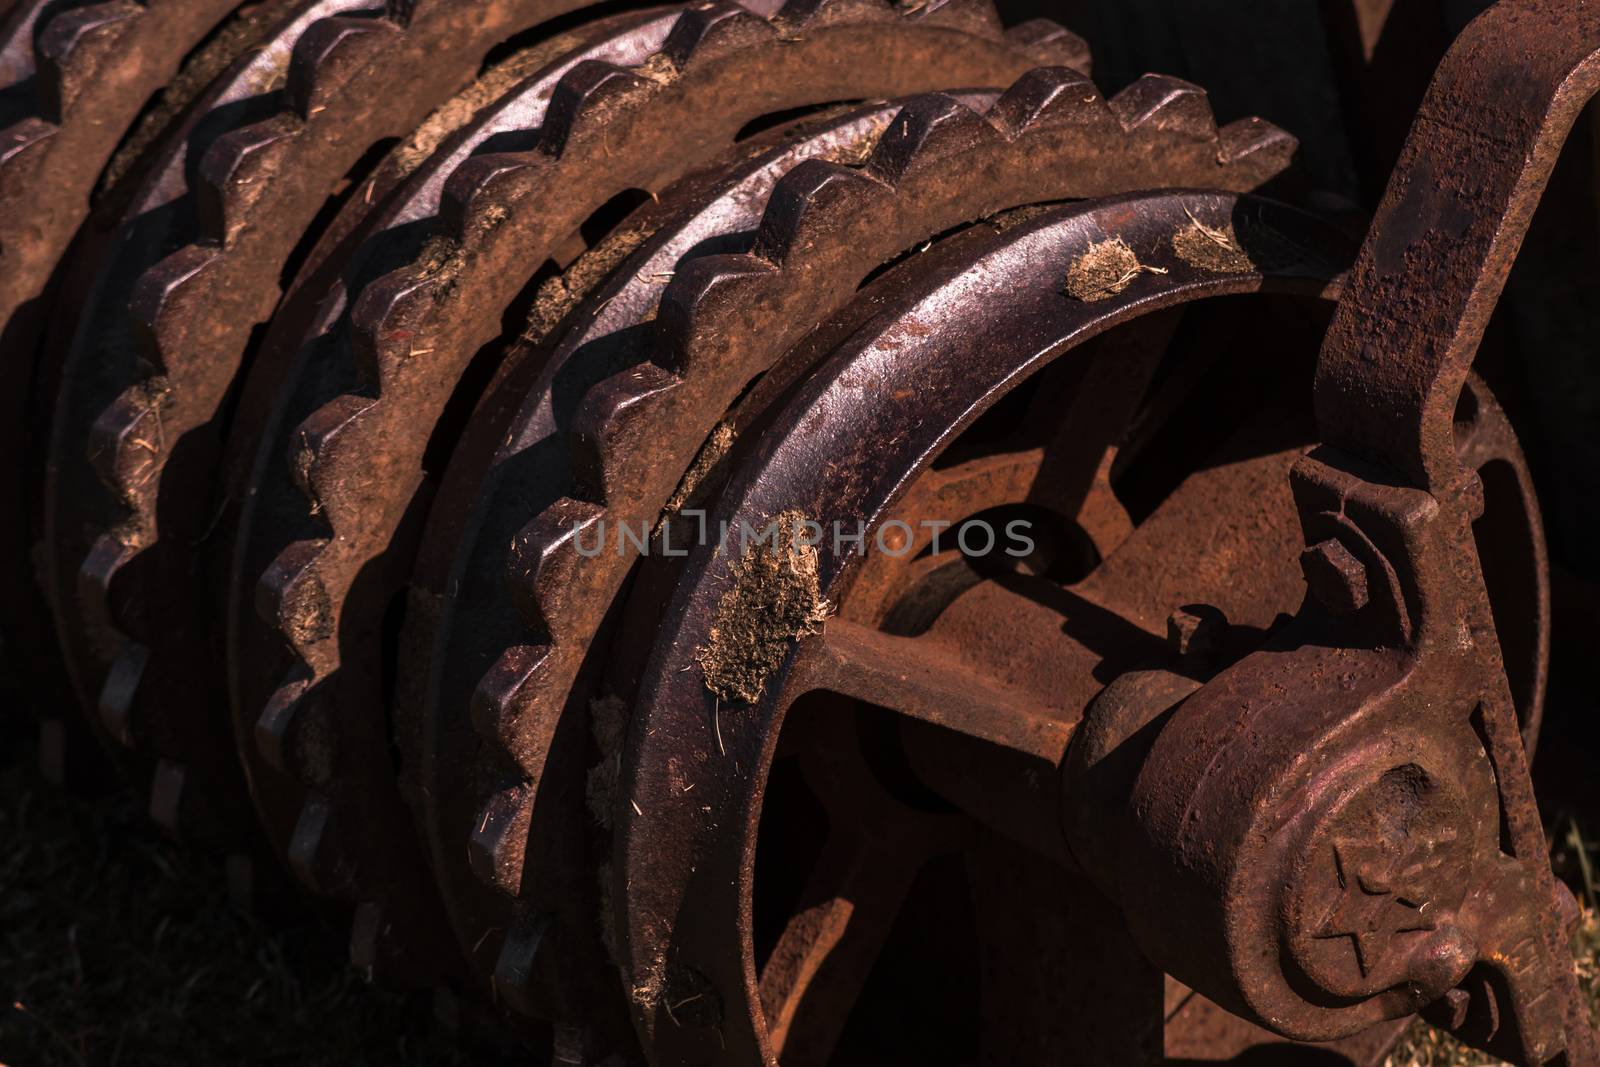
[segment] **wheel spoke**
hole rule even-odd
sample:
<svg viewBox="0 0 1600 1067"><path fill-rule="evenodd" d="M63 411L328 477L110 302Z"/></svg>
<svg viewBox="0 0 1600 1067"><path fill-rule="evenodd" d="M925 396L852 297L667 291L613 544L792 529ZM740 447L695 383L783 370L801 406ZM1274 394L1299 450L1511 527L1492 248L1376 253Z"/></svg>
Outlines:
<svg viewBox="0 0 1600 1067"><path fill-rule="evenodd" d="M909 808L885 791L862 754L854 715L834 713L820 715L804 729L800 762L806 782L828 812L831 831L818 862L809 877L800 903L761 970L760 996L774 1050L786 1067L826 1064L915 879L931 857L957 844L959 818Z"/></svg>
<svg viewBox="0 0 1600 1067"><path fill-rule="evenodd" d="M804 662L806 688L829 690L1026 756L1055 768L1064 752L1073 728L1030 697L966 666L927 638L896 637L838 618L829 622L824 633L807 643Z"/></svg>
<svg viewBox="0 0 1600 1067"><path fill-rule="evenodd" d="M810 903L792 917L762 971L760 993L773 1047L786 1067L807 1067L826 1063L888 935L904 899L928 855L925 843L900 835L853 831L831 838L803 899Z"/></svg>
<svg viewBox="0 0 1600 1067"><path fill-rule="evenodd" d="M1119 440L1124 437L1182 318L1182 309L1167 309L1136 320L1096 340L1092 359L1088 361L1042 454L1042 460L1027 499L1080 524L1104 558L1134 530L1132 520L1110 487L1109 473L1117 454Z"/></svg>
<svg viewBox="0 0 1600 1067"><path fill-rule="evenodd" d="M802 691L823 689L899 713L899 743L911 770L921 783L969 815L1049 858L1064 857L1063 837L1053 816L1040 817L1056 809L1060 768L1080 709L1098 687L1091 674L1099 654L1062 632L1061 607L985 581L960 598L939 620L967 629L993 630L997 619L1039 618L1043 625L1020 624L1020 632L1048 635L1043 645L1007 642L1026 656L1011 664L963 662L961 652L973 642L941 640L937 634L915 638L897 637L836 619L805 656ZM1068 702L1053 707L1009 680L1035 677L1078 682L1060 687Z"/></svg>

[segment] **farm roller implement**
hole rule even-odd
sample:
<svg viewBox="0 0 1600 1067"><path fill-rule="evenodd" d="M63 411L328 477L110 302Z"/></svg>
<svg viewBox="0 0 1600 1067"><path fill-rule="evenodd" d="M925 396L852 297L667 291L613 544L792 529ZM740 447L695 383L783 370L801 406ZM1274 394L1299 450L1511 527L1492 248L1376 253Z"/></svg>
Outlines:
<svg viewBox="0 0 1600 1067"><path fill-rule="evenodd" d="M1595 204L1563 174L1600 79L1600 13L1579 2L1508 0L1482 11L1420 75L1386 159L1378 122L1342 133L1375 175L1370 201L1328 193L1325 132L1227 116L1190 80L1159 74L1101 78L1084 36L987 0L715 0L651 8L557 0L13 0L0 11L0 343L5 667L19 713L36 716L45 773L72 784L122 776L166 832L222 854L240 895L283 884L308 895L374 981L435 994L461 1024L511 1035L535 1062L598 1064L1316 1062L1378 1064L1414 1016L1516 1064L1600 1064L1569 941L1583 907L1552 867L1540 802L1584 779L1585 726L1551 650L1596 637L1584 564L1584 379L1563 362L1548 291L1514 265ZM1357 36L1399 12L1353 4ZM1558 785L1529 769L1542 736ZM1264 46L1214 33L1208 51Z"/></svg>

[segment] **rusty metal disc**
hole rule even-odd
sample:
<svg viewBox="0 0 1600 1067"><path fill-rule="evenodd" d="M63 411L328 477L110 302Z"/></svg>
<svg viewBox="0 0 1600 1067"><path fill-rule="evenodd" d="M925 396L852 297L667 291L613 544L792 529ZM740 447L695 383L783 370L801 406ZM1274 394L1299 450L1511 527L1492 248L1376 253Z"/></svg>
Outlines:
<svg viewBox="0 0 1600 1067"><path fill-rule="evenodd" d="M1275 288L1321 293L1349 250L1339 235L1286 208L1223 194L1146 194L1056 210L989 237L987 245L887 299L876 316L802 383L739 463L713 517L762 525L791 508L822 522L863 520L870 539L899 495L962 426L1034 369L1118 321L1202 297ZM721 1048L727 1063L773 1057L748 930L752 844L782 708L799 693L784 685L796 659L784 654L753 704L710 692L704 656L738 549L694 548L643 683L629 732L615 814L620 828L613 882L622 951L628 964L637 1020L663 1063ZM860 624L833 623L800 645L832 650L829 630L839 631L842 658L816 652L835 669L819 687L856 696L850 685L868 685L877 703L1015 753L1020 768L1054 772L1069 732L1070 692L1035 694L970 673L932 652L912 659L915 639L890 639L884 650ZM1070 271L1099 245L1119 239L1138 268L1103 275L1109 288L1074 300ZM842 604L862 550L822 545L815 554L816 596ZM687 981L704 982L722 1006L714 1025L675 1024L663 991ZM1173 239L1193 226L1228 237L1224 256L1184 255ZM1018 620L1050 609L1013 593L1007 598ZM1018 775L1012 792L1049 789L1032 775ZM946 707L932 695L952 685L965 700ZM1014 620L1005 633L1042 632ZM860 392L861 375L870 375L877 387ZM1244 252L1267 245L1258 262Z"/></svg>
<svg viewBox="0 0 1600 1067"><path fill-rule="evenodd" d="M368 180L364 192L379 193L405 175L403 164L375 165L392 137L410 138L411 166L472 112L471 101L442 116L432 113L471 85L488 55L507 40L570 10L570 3L532 2L394 4L376 17L370 7L300 0L280 24L273 48L240 61L187 118L187 162L171 156L150 189L157 200L179 190L183 195L133 221L150 230L119 262L116 292L103 292L101 311L121 352L131 347L139 358L109 359L70 399L73 421L57 440L77 453L64 468L83 479L85 451L104 486L58 494L55 577L75 642L82 688L102 704L112 720L161 739L153 804L167 823L215 807L190 778L232 774L215 715L224 688L214 581L225 569L235 505L216 490L221 443L239 373L255 346L254 327L271 316L284 274L319 261L327 245L299 247L307 230L322 230L321 213L351 175ZM368 914L361 930L437 932L438 922L402 923ZM367 945L381 970L388 950ZM79 603L104 610L75 620ZM408 964L396 958L388 973L402 973ZM382 835L404 848L406 835ZM87 443L71 436L87 424Z"/></svg>
<svg viewBox="0 0 1600 1067"><path fill-rule="evenodd" d="M582 61L642 60L658 47L673 22L673 15L621 16L582 25L515 55L437 114L450 117L456 128L433 123L394 150L329 228L321 242L327 247L303 271L274 319L251 371L228 444L228 492L239 503L237 551L229 562L235 596L253 597L254 580L272 557L252 558L268 531L291 529L303 518L303 500L285 462L283 437L321 402L330 382L349 368L338 357L350 292L417 248L416 223L436 213L448 174L492 138L515 133L545 107L563 76ZM344 658L340 682L369 701L353 705L333 737L291 703L262 708L239 699L233 724L238 756L249 772L254 801L271 838L309 890L357 905L352 954L359 963L392 956L410 939L426 939L436 954L459 954L396 786L386 708L380 642L341 637L371 654ZM280 638L269 630L234 628L235 681L248 677L253 661L271 662ZM386 589L405 578L401 570L365 580ZM373 824L389 828L382 836L357 830Z"/></svg>
<svg viewBox="0 0 1600 1067"><path fill-rule="evenodd" d="M135 709L131 686L149 656L144 646L128 643L114 616L115 596L79 578L85 558L145 540L150 531L127 529L122 501L107 491L97 453L87 446L96 419L130 382L143 375L141 338L126 310L137 279L165 255L199 236L199 208L190 162L228 128L221 117L239 125L274 108L294 42L310 23L341 9L331 0L299 5L285 21L269 26L163 133L126 208L78 316L75 333L61 355L46 471L43 572L55 613L58 637L81 704L92 711L91 723L106 736L156 762L150 813L170 831L203 838L228 832L241 841L248 810L226 727L213 713L221 693L203 688L208 676L187 663L178 678L144 680L150 692L168 694ZM185 610L137 620L137 628L202 645L213 631L207 599L199 588ZM146 399L159 416L160 390ZM212 494L207 490L196 506L211 507Z"/></svg>
<svg viewBox="0 0 1600 1067"><path fill-rule="evenodd" d="M162 116L143 110L208 34L224 39L239 0L175 0L161 4L29 2L12 5L0 18L0 378L8 403L0 439L8 458L0 484L6 519L0 526L0 617L10 669L28 679L29 697L47 719L45 761L61 772L62 742L79 735L83 725L64 712L70 701L50 626L50 607L35 583L31 561L40 530L39 474L56 374L38 363L51 353L40 349L54 301L70 309L93 274L88 265L107 235L89 221L92 196L111 171L138 171L140 154L125 139L136 125L158 127ZM201 53L227 46L215 38Z"/></svg>
<svg viewBox="0 0 1600 1067"><path fill-rule="evenodd" d="M571 399L619 369L643 359L650 316L673 269L689 254L746 245L773 183L802 159L857 160L899 108L881 104L749 142L732 152L733 161L678 182L659 194L658 202L576 263L548 295L566 297L573 310L553 337L520 340L505 362L510 367L476 411L432 505L415 572L401 648L439 650L432 655L404 659L399 666L400 742L422 822L438 855L456 852L460 836L448 831L474 819L476 789L458 789L459 775L472 773L478 740L461 713L480 677L487 652L520 640L526 624L504 588L504 546L522 525L528 512L557 499L571 464L553 419L570 413ZM577 788L549 791L546 846L566 850L566 859L539 864L543 869L588 870L583 778L590 760L580 751L547 767L550 783L574 777ZM564 897L588 902L595 884L586 874L569 883L542 876L541 897L555 906ZM613 241L627 256L587 294L573 275L593 278L614 260ZM485 918L463 907L464 936L479 937ZM540 418L510 422L531 398L541 401ZM589 922L596 909L592 905L567 910L567 922ZM583 740L587 717L576 716L567 735Z"/></svg>
<svg viewBox="0 0 1600 1067"><path fill-rule="evenodd" d="M240 538L240 558L265 559L262 581L251 591L240 568L233 613L236 712L255 736L273 741L288 760L316 769L301 754L346 750L357 762L375 710L386 706L381 676L342 669L348 663L381 664L383 620L416 536L406 521L424 505L429 451L448 453L452 429L430 438L473 354L497 339L530 274L617 193L660 187L729 146L747 123L792 108L921 87L949 77L1013 76L1035 61L1038 41L1007 39L986 7L951 4L907 14L886 8L821 9L775 22L734 5L708 5L680 15L656 53L628 67L592 59L563 74L548 107L517 115L535 147L521 152L473 155L447 175L438 218L408 265L367 281L348 296L349 318L329 340L332 350L292 402L294 411L262 438L263 476L252 486L255 512ZM518 977L496 977L496 994L541 1015L573 1016L565 1001L580 994L570 969L554 962L570 955L547 947L551 976L526 979L543 991L523 999ZM496 957L500 939L479 930L464 946ZM277 660L255 652L281 641L292 655ZM439 853L440 868L465 867L459 854ZM305 741L329 735L331 747ZM328 823L324 833L354 832ZM887 53L893 64L866 61Z"/></svg>
<svg viewBox="0 0 1600 1067"><path fill-rule="evenodd" d="M217 688L211 626L166 626L172 617L203 617L207 610L195 545L208 544L224 523L212 485L229 390L250 347L251 330L271 314L283 273L306 229L374 145L409 133L476 75L485 55L504 40L565 10L559 3L397 4L378 17L358 5L338 5L328 17L323 5L302 1L289 16L307 15L286 52L257 72L256 90L282 89L233 100L230 94L194 121L205 148L191 162L192 230L174 229L174 243L133 282L127 298L142 360L135 367L119 363L120 391L95 420L85 447L93 454L114 506L112 517L93 516L92 549L80 563L84 596L109 601L109 621L123 639L118 648L99 643L102 672L115 666L123 718L161 717L169 700L178 719L207 713ZM140 680L148 674L155 689L142 698ZM212 674L203 684L187 684L196 672Z"/></svg>
<svg viewBox="0 0 1600 1067"><path fill-rule="evenodd" d="M984 112L946 96L920 98L901 110L858 167L811 159L775 185L750 252L695 258L675 266L647 343L661 354L591 385L569 416L552 405L581 372L558 355L521 403L496 462L516 474L483 479L482 515L511 530L515 510L543 509L514 539L512 597L530 628L519 635L501 621L497 632L513 639L470 695L471 721L486 744L465 783L458 767L479 745L465 730L464 685L433 709L424 772L452 777L428 781L443 839L469 825L477 876L504 897L522 897L523 915L543 891L522 872L552 865L529 848L537 790L559 736L583 738L589 691L578 679L600 657L593 645L633 561L624 551L577 559L572 530L626 526L645 539L730 403L798 337L844 303L872 269L954 225L1036 198L1087 195L1147 182L1180 184L1213 181L1253 188L1281 171L1291 148L1286 136L1250 119L1219 132L1198 89L1172 79L1147 77L1109 103L1079 73L1059 68L1031 72ZM462 549L483 552L477 588L494 590L492 547L463 541ZM468 628L461 670L483 655L481 636ZM525 952L525 940L515 940L506 952ZM503 925L491 917L479 929Z"/></svg>

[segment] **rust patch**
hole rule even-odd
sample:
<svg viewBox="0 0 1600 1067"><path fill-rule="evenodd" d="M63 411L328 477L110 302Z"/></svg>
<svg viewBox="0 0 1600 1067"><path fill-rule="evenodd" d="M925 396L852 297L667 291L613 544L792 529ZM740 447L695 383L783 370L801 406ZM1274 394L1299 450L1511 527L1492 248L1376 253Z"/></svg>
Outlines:
<svg viewBox="0 0 1600 1067"><path fill-rule="evenodd" d="M1042 215L1060 208L1061 203L1052 201L1025 206L998 213L985 221L998 233L1003 233Z"/></svg>
<svg viewBox="0 0 1600 1067"><path fill-rule="evenodd" d="M832 605L821 595L815 546L803 542L802 533L807 517L797 510L787 510L774 517L751 541L743 557L729 566L734 585L721 596L708 642L695 653L708 689L722 699L753 704L761 699L768 676L780 665L793 640L819 632L824 621L833 613ZM765 538L758 536L769 531L773 535Z"/></svg>

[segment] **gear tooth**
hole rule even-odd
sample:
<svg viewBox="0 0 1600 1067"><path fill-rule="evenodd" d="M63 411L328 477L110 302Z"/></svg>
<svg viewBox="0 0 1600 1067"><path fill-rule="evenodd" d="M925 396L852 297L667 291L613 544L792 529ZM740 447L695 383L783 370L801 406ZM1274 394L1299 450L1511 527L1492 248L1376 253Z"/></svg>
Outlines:
<svg viewBox="0 0 1600 1067"><path fill-rule="evenodd" d="M351 963L354 967L367 971L372 978L388 985L408 987L425 985L437 978L432 961L416 950L408 940L408 922L403 909L391 908L386 902L369 900L358 903L353 913L349 949Z"/></svg>
<svg viewBox="0 0 1600 1067"><path fill-rule="evenodd" d="M253 206L268 189L301 127L298 121L286 115L278 115L261 122L225 133L212 142L202 155L193 191L196 199L196 211L201 231L226 249L249 220Z"/></svg>
<svg viewBox="0 0 1600 1067"><path fill-rule="evenodd" d="M126 642L111 663L99 694L97 710L102 723L110 734L121 744L133 748L138 731L133 717L139 685L148 662L148 648L136 642Z"/></svg>
<svg viewBox="0 0 1600 1067"><path fill-rule="evenodd" d="M505 938L495 964L492 981L496 997L527 1017L536 1018L550 1017L549 997L543 993L544 985L540 980L548 969L549 950L540 951L552 932L552 921L546 914L537 914L519 918Z"/></svg>
<svg viewBox="0 0 1600 1067"><path fill-rule="evenodd" d="M818 230L836 228L841 218L861 218L875 215L874 206L892 194L886 185L869 171L817 159L806 159L792 168L773 187L758 228L753 250L754 256L774 264L784 263L795 249L804 248L824 237ZM716 289L726 289L731 281L719 277ZM697 295L697 307L709 291Z"/></svg>
<svg viewBox="0 0 1600 1067"><path fill-rule="evenodd" d="M30 158L28 150L44 143L59 130L58 126L36 116L30 116L19 120L0 132L0 168L21 164L24 159Z"/></svg>
<svg viewBox="0 0 1600 1067"><path fill-rule="evenodd" d="M890 184L897 183L923 166L936 166L943 157L983 144L998 141L999 135L991 123L961 102L943 93L930 93L913 98L899 111L879 139L865 166L866 171Z"/></svg>
<svg viewBox="0 0 1600 1067"><path fill-rule="evenodd" d="M334 820L330 803L322 796L312 792L302 806L287 851L289 866L301 883L314 893L331 897L348 897L352 893L355 882L355 872L348 858L354 854L337 840L341 829Z"/></svg>
<svg viewBox="0 0 1600 1067"><path fill-rule="evenodd" d="M496 790L479 812L469 839L469 863L476 876L486 885L509 897L520 895L527 839L531 822L534 794L532 787L518 781Z"/></svg>
<svg viewBox="0 0 1600 1067"><path fill-rule="evenodd" d="M1261 170L1267 175L1279 174L1288 166L1299 147L1295 137L1264 119L1249 117L1230 122L1219 131L1219 162L1226 166L1242 166Z"/></svg>
<svg viewBox="0 0 1600 1067"><path fill-rule="evenodd" d="M1008 43L1034 61L1049 66L1065 66L1086 75L1092 73L1092 56L1088 42L1052 20L1040 18L1026 21L1008 29L1005 34Z"/></svg>
<svg viewBox="0 0 1600 1067"><path fill-rule="evenodd" d="M100 629L110 628L113 624L113 589L120 572L136 554L135 550L110 533L103 533L95 540L79 567L77 578L77 591L86 618Z"/></svg>
<svg viewBox="0 0 1600 1067"><path fill-rule="evenodd" d="M590 59L578 63L561 78L553 91L540 132L540 149L551 156L557 157L594 139L606 137L609 132L606 117L625 97L653 91L657 86L656 82L634 71L605 61Z"/></svg>
<svg viewBox="0 0 1600 1067"><path fill-rule="evenodd" d="M165 449L161 425L161 397L145 391L128 390L116 398L96 419L89 429L86 451L92 465L102 482L129 507L136 508L139 500L150 488L159 468L159 456Z"/></svg>
<svg viewBox="0 0 1600 1067"><path fill-rule="evenodd" d="M1215 140L1218 135L1214 116L1204 90L1194 84L1172 76L1156 74L1146 74L1110 99L1110 108L1126 131L1145 130L1186 133L1198 140Z"/></svg>
<svg viewBox="0 0 1600 1067"><path fill-rule="evenodd" d="M374 901L362 901L357 904L352 917L349 955L351 964L358 969L377 971L384 953L384 947L389 941L387 917L381 904Z"/></svg>
<svg viewBox="0 0 1600 1067"><path fill-rule="evenodd" d="M929 0L925 3L914 0L898 0L897 8L909 21L926 22L984 38L999 39L1003 36L1003 23L992 0Z"/></svg>
<svg viewBox="0 0 1600 1067"><path fill-rule="evenodd" d="M580 403L571 423L572 468L575 481L605 500L613 500L636 480L655 455L651 436L672 423L662 412L672 404L672 394L683 380L651 362L621 371L591 388ZM625 531L611 531L613 538L621 537Z"/></svg>
<svg viewBox="0 0 1600 1067"><path fill-rule="evenodd" d="M1084 129L1089 136L1121 137L1121 125L1103 95L1090 79L1076 71L1066 67L1046 67L1027 71L1001 95L990 110L990 119L1015 136L1045 127L1075 127Z"/></svg>
<svg viewBox="0 0 1600 1067"><path fill-rule="evenodd" d="M522 709L527 703L529 687L534 684L540 669L550 655L550 646L546 644L514 646L503 651L478 682L470 699L469 716L475 730L508 765L521 766L516 754L518 739L517 723Z"/></svg>
<svg viewBox="0 0 1600 1067"><path fill-rule="evenodd" d="M441 222L449 233L460 236L480 233L492 229L505 220L508 205L520 198L526 190L535 184L534 176L538 169L547 164L547 158L541 151L526 152L490 153L470 157L458 165L446 180L439 211Z"/></svg>
<svg viewBox="0 0 1600 1067"><path fill-rule="evenodd" d="M756 289L768 284L775 270L772 262L755 255L723 255L698 257L680 265L664 291L658 306L656 326L662 350L670 368L681 377L694 371L692 362L698 349L699 324L704 318L716 316L723 306L738 307ZM781 248L787 243L782 234L775 234L768 243Z"/></svg>
<svg viewBox="0 0 1600 1067"><path fill-rule="evenodd" d="M192 807L197 801L193 789L189 789L187 769L180 763L164 758L158 760L152 778L148 808L149 817L171 837L184 836L187 828L194 819Z"/></svg>
<svg viewBox="0 0 1600 1067"><path fill-rule="evenodd" d="M211 803L203 776L193 782L188 767L181 762L164 757L157 760L151 783L148 807L149 817L171 837L190 841L218 843L225 827Z"/></svg>
<svg viewBox="0 0 1600 1067"><path fill-rule="evenodd" d="M384 905L376 901L363 901L357 904L352 918L349 951L351 964L356 968L378 973L389 971L396 960L404 954L403 946L399 943Z"/></svg>
<svg viewBox="0 0 1600 1067"><path fill-rule="evenodd" d="M314 22L296 40L291 54L286 89L288 103L301 118L308 118L341 92L349 75L378 60L390 34L398 31L396 24L384 18L361 18L346 16L331 16Z"/></svg>
<svg viewBox="0 0 1600 1067"><path fill-rule="evenodd" d="M773 21L780 26L786 36L802 36L812 31L832 24L873 21L888 22L900 17L904 13L896 10L893 4L877 0L787 0L773 17Z"/></svg>
<svg viewBox="0 0 1600 1067"><path fill-rule="evenodd" d="M210 317L204 313L211 286L207 275L220 266L219 250L205 246L189 245L169 255L144 272L136 281L129 299L128 313L139 355L152 366L157 374L174 374L179 372L187 355L198 347L189 343L191 331L197 323L210 323Z"/></svg>
<svg viewBox="0 0 1600 1067"><path fill-rule="evenodd" d="M423 329L442 289L450 285L455 267L450 261L456 245L445 241L433 242L421 260L387 273L362 289L351 312L351 346L361 378L381 393L385 385L392 381L395 370L416 355L428 353L434 347Z"/></svg>
<svg viewBox="0 0 1600 1067"><path fill-rule="evenodd" d="M266 623L275 628L302 659L308 659L311 648L333 635L335 624L335 609L321 576L318 561L328 542L321 540L304 540L293 543L279 553L258 580L255 591L257 612Z"/></svg>
<svg viewBox="0 0 1600 1067"><path fill-rule="evenodd" d="M302 676L280 684L274 691L258 717L253 730L255 746L266 762L280 772L285 772L292 761L289 752L293 746L302 700L306 687L306 680Z"/></svg>
<svg viewBox="0 0 1600 1067"><path fill-rule="evenodd" d="M302 664L297 664L269 698L254 726L254 738L257 749L268 763L278 770L309 786L325 787L331 784L333 775L328 743L332 733L325 720L327 709L310 686L310 671Z"/></svg>
<svg viewBox="0 0 1600 1067"><path fill-rule="evenodd" d="M35 52L46 116L60 124L76 102L85 87L96 83L101 76L100 60L114 55L121 38L132 22L146 11L144 6L131 0L111 0L64 11L52 18L38 35Z"/></svg>
<svg viewBox="0 0 1600 1067"><path fill-rule="evenodd" d="M687 7L675 21L660 51L680 69L688 64L735 52L759 44L776 36L777 29L772 22L729 0L710 0Z"/></svg>
<svg viewBox="0 0 1600 1067"><path fill-rule="evenodd" d="M514 602L530 627L558 645L571 636L558 632L554 615L546 606L560 601L577 578L584 557L595 555L606 548L605 509L597 504L564 497L541 511L513 537L507 556L507 578Z"/></svg>
<svg viewBox="0 0 1600 1067"><path fill-rule="evenodd" d="M371 467L363 451L369 412L376 407L372 398L342 393L321 406L304 419L291 434L289 465L292 476L313 514L320 514L336 532L352 517L345 514L346 495L342 490L342 480L356 464Z"/></svg>

